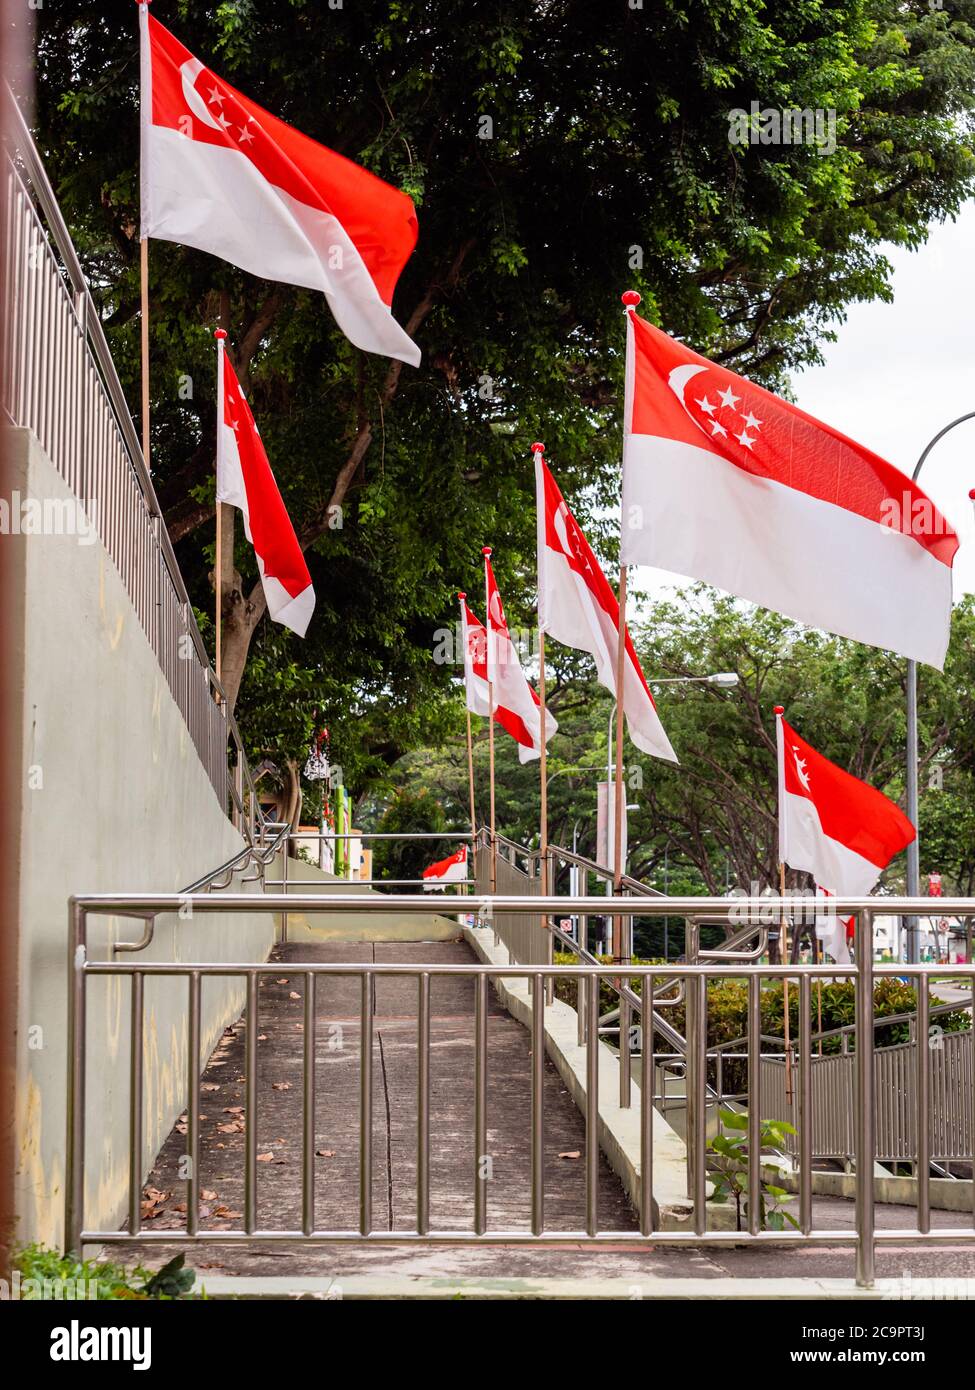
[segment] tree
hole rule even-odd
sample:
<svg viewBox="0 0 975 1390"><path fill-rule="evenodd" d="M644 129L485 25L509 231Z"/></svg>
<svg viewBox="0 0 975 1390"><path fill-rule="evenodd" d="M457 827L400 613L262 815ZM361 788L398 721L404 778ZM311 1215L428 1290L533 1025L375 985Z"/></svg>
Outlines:
<svg viewBox="0 0 975 1390"><path fill-rule="evenodd" d="M284 640L299 699L310 682L350 766L356 758L366 781L448 725L449 673L430 661L431 631L452 614L455 586L476 590L479 543L493 540L510 613L521 618L531 597L531 440L544 437L568 500L583 521L616 498L622 330L617 293L629 283L643 291L648 316L715 358L781 389L791 368L814 359L849 301L889 295L883 243L917 246L931 220L953 214L972 187L971 111L975 93L973 0L956 0L950 12L899 0L780 0L773 8L713 0L608 10L585 0L469 2L461 24L447 0L360 0L339 10L299 0L214 5L179 0L159 13L198 56L275 113L410 192L418 204L421 240L396 293L395 312L425 353L419 372L356 352L337 331L320 296L252 278L204 254L161 242L151 245L152 464L169 525L196 604L209 608L214 412L212 327L222 323L308 558L319 601L307 641ZM130 402L138 402L137 45L132 4L110 9L67 0L38 11L37 138L97 297ZM252 556L238 531L236 580L224 606L224 676L244 727L266 700L267 661L248 664L265 607ZM835 111L837 146L731 144L729 112L763 104ZM279 756L300 758L294 730L281 726Z"/></svg>
<svg viewBox="0 0 975 1390"><path fill-rule="evenodd" d="M638 806L628 817L630 872L660 891L723 894L728 888L777 887L776 759L773 708L783 703L789 719L823 754L897 800L903 800L905 729L905 662L891 654L810 630L700 586L649 608L636 639L647 677L698 675L720 670L737 672L740 682L734 690L695 684L658 687L658 709L679 758L679 767L642 756L626 742L627 799ZM943 674L922 666L919 675L919 739L921 754L921 868L943 873L946 892L969 893L973 883L973 767L972 712L975 707L975 601L967 599L955 608L949 657ZM606 773L608 695L583 677L589 659L569 656L568 675L554 680L560 730L549 746L551 842L571 848L572 826L578 825L580 852L595 858L595 782ZM445 808L448 828L466 828L466 766L461 739L441 751L415 751L396 768L389 784L431 790ZM511 739L498 735L498 829L526 844L537 834L540 801L538 763L518 766ZM486 737L481 728L476 739L476 779L483 816L487 784ZM902 856L888 870L886 880L898 885L903 873ZM556 672L565 651L550 643ZM789 874L795 886L807 886L807 876Z"/></svg>

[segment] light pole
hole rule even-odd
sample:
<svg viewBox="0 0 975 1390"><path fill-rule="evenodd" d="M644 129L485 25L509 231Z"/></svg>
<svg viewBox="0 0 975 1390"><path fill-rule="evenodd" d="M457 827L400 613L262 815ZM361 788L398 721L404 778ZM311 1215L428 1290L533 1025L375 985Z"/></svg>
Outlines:
<svg viewBox="0 0 975 1390"><path fill-rule="evenodd" d="M906 784L907 816L916 829L915 839L907 846L907 877L906 890L909 897L919 896L919 831L917 689L917 662L909 658L907 663L906 768ZM948 433L963 422L975 418L975 410L956 418L938 432L924 448L913 470L912 481L916 483L923 467L934 446ZM919 922L915 916L905 922L907 941L907 963L919 963Z"/></svg>

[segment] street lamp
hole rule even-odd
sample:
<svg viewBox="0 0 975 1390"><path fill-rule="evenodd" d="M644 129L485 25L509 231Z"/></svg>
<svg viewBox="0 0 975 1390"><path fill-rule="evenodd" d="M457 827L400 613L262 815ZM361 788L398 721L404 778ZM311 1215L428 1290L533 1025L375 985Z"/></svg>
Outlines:
<svg viewBox="0 0 975 1390"><path fill-rule="evenodd" d="M918 782L917 674L916 660L907 659L907 721L906 782L907 814L916 831L914 839L907 847L907 896L916 898L920 893L918 817L919 813ZM944 427L931 439L922 452L913 470L912 481L917 482L921 471L934 446L948 433L963 422L975 418L975 410L957 418ZM919 963L919 921L912 915L906 925L908 963Z"/></svg>

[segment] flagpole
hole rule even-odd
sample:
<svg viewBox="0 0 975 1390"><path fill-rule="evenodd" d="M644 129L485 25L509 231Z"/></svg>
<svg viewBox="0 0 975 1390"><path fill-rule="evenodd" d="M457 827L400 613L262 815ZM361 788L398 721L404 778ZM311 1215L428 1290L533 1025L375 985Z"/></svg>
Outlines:
<svg viewBox="0 0 975 1390"><path fill-rule="evenodd" d="M223 565L222 504L218 497L215 503L216 531L216 546L214 579L215 597L215 672L218 682L222 682L222 616L223 594ZM213 333L217 344L217 438L219 442L223 407L223 362L224 342L227 336L226 330L219 328ZM219 466L217 465L216 486L219 490Z"/></svg>
<svg viewBox="0 0 975 1390"><path fill-rule="evenodd" d="M780 901L780 935L779 942L780 960L782 964L789 965L789 949L787 917L785 903L785 875L786 867L783 853L781 832L783 812L784 770L782 754L783 741L781 720L784 713L784 707L777 704L774 708L776 728L779 840L779 858L778 862ZM788 976L783 976L783 1014L786 1096L787 1102L791 1103L793 1092L789 1007L789 987Z"/></svg>
<svg viewBox="0 0 975 1390"><path fill-rule="evenodd" d="M490 846L491 890L492 896L496 891L496 845L495 784L494 725L494 704L492 672L493 666L491 655L491 621L489 601L487 565L493 549L487 546L482 548L482 554L484 558L486 659L488 676L489 761L490 813Z"/></svg>
<svg viewBox="0 0 975 1390"><path fill-rule="evenodd" d="M463 656L465 667L465 688L466 734L470 812L472 844L477 833L476 820L472 733L471 714L470 707L467 702L466 679L466 665L469 655L465 649ZM461 605L461 625L462 639L466 644L467 638L467 630L463 606L466 599L466 592L458 592L458 599Z"/></svg>
<svg viewBox="0 0 975 1390"><path fill-rule="evenodd" d="M623 871L623 818L625 814L625 790L623 782L624 682L626 651L626 615L627 567L621 555L618 606L618 635L616 665L616 730L614 808L614 893L621 896ZM627 336L624 413L624 434L632 402L632 367L631 362L632 316L641 301L639 291L627 290L621 295L627 326ZM620 915L613 918L612 952L617 961L630 955L629 944L624 952L624 920ZM622 518L621 514L621 551L622 547ZM609 797L607 788L607 811Z"/></svg>
<svg viewBox="0 0 975 1390"><path fill-rule="evenodd" d="M614 891L618 897L622 892L623 858L622 835L625 798L623 778L624 698L623 688L626 650L625 646L626 628L625 615L627 572L626 566L621 564L619 590L619 633L618 637L616 683L617 692L614 801ZM623 931L623 917L615 916L613 923L613 935L612 948L614 958L618 961L629 957L629 949L624 950Z"/></svg>
<svg viewBox="0 0 975 1390"><path fill-rule="evenodd" d="M547 776L545 635L540 615L539 630L539 683L540 751L539 765L540 775L540 850L541 896L549 896ZM536 442L530 447L536 465L544 454L544 443Z"/></svg>
<svg viewBox="0 0 975 1390"><path fill-rule="evenodd" d="M150 427L149 337L149 293L148 270L148 238L142 237L140 241L140 288L141 310L141 386L142 408L142 450L146 469L151 472L149 435Z"/></svg>

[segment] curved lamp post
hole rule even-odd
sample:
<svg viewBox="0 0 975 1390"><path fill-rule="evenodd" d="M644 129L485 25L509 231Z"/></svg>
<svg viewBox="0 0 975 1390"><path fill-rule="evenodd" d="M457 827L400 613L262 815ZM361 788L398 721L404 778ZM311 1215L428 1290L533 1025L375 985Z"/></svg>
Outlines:
<svg viewBox="0 0 975 1390"><path fill-rule="evenodd" d="M906 770L907 816L918 832L907 848L907 879L906 890L908 896L919 896L918 757L917 696L917 662L909 658L907 665L907 733ZM924 448L913 470L912 481L917 482L921 471L934 446L948 433L963 422L975 418L975 411L970 411L953 420L939 431ZM917 963L919 959L920 932L918 918L910 918L906 922L908 963Z"/></svg>

